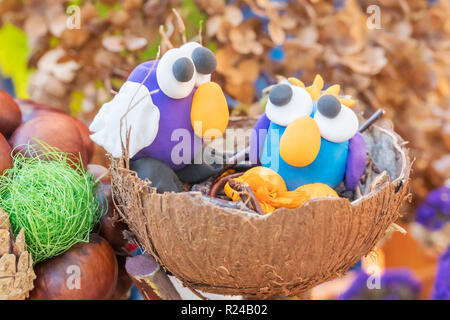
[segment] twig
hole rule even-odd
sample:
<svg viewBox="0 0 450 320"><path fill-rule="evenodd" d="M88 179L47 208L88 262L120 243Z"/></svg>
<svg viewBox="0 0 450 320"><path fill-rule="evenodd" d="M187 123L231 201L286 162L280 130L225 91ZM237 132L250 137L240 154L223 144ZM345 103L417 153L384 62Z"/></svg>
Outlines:
<svg viewBox="0 0 450 320"><path fill-rule="evenodd" d="M227 164L237 164L247 159L250 152L250 147L247 148L238 152L231 157L225 160ZM226 158L226 155L225 156Z"/></svg>
<svg viewBox="0 0 450 320"><path fill-rule="evenodd" d="M208 195L209 197L214 198L217 196L219 190L223 188L227 182L231 179L236 178L244 174L242 173L244 172L240 172L232 174L231 174L221 178L220 180L213 184L210 191Z"/></svg>
<svg viewBox="0 0 450 320"><path fill-rule="evenodd" d="M172 10L177 20L177 24L180 34L181 32L183 44L185 44L187 41L186 34L186 30L185 25L183 20L176 9L174 8L172 8Z"/></svg>
<svg viewBox="0 0 450 320"><path fill-rule="evenodd" d="M382 117L385 113L386 112L382 109L378 109L367 121L363 123L359 129L360 134L361 133L368 129L369 127Z"/></svg>
<svg viewBox="0 0 450 320"><path fill-rule="evenodd" d="M174 46L167 35L164 30L164 26L162 25L160 25L159 29L159 33L161 34L163 42L167 46L169 50L170 49L174 48Z"/></svg>
<svg viewBox="0 0 450 320"><path fill-rule="evenodd" d="M230 179L228 182L230 187L234 190L239 193L240 196L244 203L249 204L250 204L257 213L263 215L264 213L256 197L250 187L247 183L243 183L235 180Z"/></svg>
<svg viewBox="0 0 450 320"><path fill-rule="evenodd" d="M202 35L203 29L203 20L200 20L199 25L198 35L199 41L200 44L203 45L203 39Z"/></svg>

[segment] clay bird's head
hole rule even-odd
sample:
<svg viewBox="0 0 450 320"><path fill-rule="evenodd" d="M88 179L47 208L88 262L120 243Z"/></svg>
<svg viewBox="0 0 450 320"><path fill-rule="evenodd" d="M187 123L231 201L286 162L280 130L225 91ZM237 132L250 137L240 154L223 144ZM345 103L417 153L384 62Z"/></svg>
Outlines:
<svg viewBox="0 0 450 320"><path fill-rule="evenodd" d="M270 121L282 127L286 127L280 139L279 148L281 158L290 165L297 167L305 167L314 162L318 155L323 140L335 143L348 142L358 131L358 120L356 115L349 107L355 103L351 100L338 98L340 87L335 85L322 92L323 80L317 75L312 86L306 88L300 80L291 78L276 85L269 91L269 97L266 107L266 114Z"/></svg>
<svg viewBox="0 0 450 320"><path fill-rule="evenodd" d="M175 99L180 104L189 104L190 116L190 122L195 134L201 138L212 138L220 136L223 134L227 126L229 118L228 106L224 95L219 85L211 81L211 74L215 71L217 64L216 58L213 52L207 48L196 42L189 42L178 48L171 49L164 54L160 61L157 62L154 82L157 86L151 85L149 90L159 89L161 97L158 98L166 101L155 101L155 105L162 105L173 103ZM171 116L175 117L178 115L174 114ZM155 100L156 96L152 96Z"/></svg>

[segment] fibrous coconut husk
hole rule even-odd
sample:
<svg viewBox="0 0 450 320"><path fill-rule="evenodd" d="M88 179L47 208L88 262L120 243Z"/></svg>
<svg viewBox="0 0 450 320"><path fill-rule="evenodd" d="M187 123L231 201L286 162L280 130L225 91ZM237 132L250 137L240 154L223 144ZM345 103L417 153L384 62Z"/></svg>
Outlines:
<svg viewBox="0 0 450 320"><path fill-rule="evenodd" d="M33 268L33 261L30 253L26 250L26 246L24 232L23 228L15 239L10 227L9 218L7 214L0 209L0 300L22 300L29 297L29 293L34 287L33 282L36 278Z"/></svg>
<svg viewBox="0 0 450 320"><path fill-rule="evenodd" d="M153 255L159 264L190 288L206 292L230 295L242 295L258 298L299 295L319 284L342 275L361 258L369 253L384 235L389 226L401 216L400 207L409 194L408 185L410 166L407 150L402 139L390 129L374 126L364 133L372 165L366 171L364 184L359 185L362 195L352 202L345 198L316 198L295 209L278 209L272 213L264 215L218 206L205 200L199 192L190 192L158 194L147 181L142 181L131 171L123 167L123 160L113 160L111 169L113 191L120 214L145 250ZM380 174L376 175L371 168L376 167Z"/></svg>

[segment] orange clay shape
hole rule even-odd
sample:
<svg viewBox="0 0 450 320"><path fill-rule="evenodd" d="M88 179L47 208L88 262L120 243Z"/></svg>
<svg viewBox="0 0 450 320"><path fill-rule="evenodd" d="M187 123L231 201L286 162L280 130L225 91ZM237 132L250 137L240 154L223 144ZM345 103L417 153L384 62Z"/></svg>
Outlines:
<svg viewBox="0 0 450 320"><path fill-rule="evenodd" d="M319 183L304 185L292 191L288 191L285 183L280 175L271 169L259 166L249 170L239 177L233 179L237 181L248 184L258 200L264 213L269 213L278 208L295 208L299 207L305 202L313 198L322 197L338 197L337 193L327 185ZM224 188L226 195L231 198L234 202L242 200L238 193L231 188L227 182Z"/></svg>

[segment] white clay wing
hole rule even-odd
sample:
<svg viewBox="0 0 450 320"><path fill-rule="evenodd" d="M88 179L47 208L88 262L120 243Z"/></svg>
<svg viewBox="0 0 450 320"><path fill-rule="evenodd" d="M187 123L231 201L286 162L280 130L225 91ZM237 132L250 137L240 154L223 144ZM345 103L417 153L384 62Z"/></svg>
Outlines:
<svg viewBox="0 0 450 320"><path fill-rule="evenodd" d="M160 115L158 107L154 105L149 91L145 86L135 82L127 81L111 101L104 104L92 122L90 129L93 133L91 139L110 153L116 158L122 155L121 135L123 143L126 143L126 137L127 127L130 131L130 136L129 147L130 157L136 155L139 151L148 146L154 141L158 132ZM122 119L122 131L120 134L121 123Z"/></svg>

